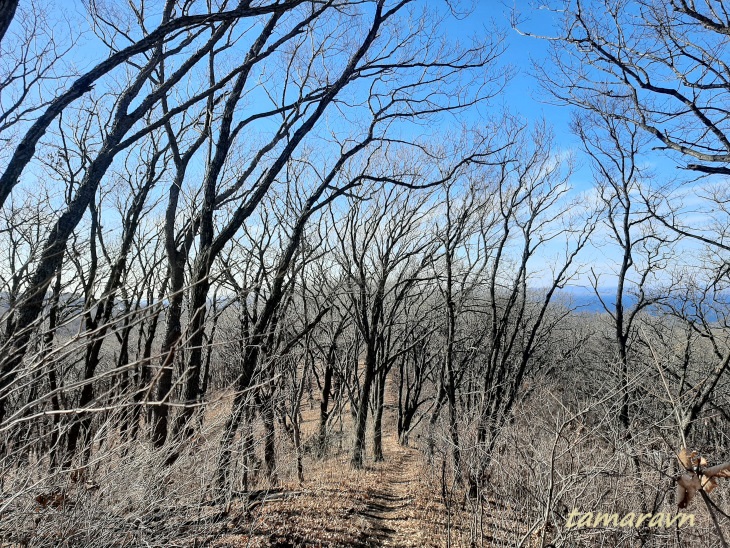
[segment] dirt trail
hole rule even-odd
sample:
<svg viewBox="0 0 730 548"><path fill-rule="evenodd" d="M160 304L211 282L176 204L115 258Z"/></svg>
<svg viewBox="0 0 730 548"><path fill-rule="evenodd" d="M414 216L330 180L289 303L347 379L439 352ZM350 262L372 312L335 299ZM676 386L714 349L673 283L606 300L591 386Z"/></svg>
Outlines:
<svg viewBox="0 0 730 548"><path fill-rule="evenodd" d="M414 524L408 521L413 519L412 506L414 498L414 489L420 468L417 453L414 449L400 446L391 436L383 440L386 459L379 471L379 483L382 487L369 493L365 508L359 514L368 521L368 531L370 538L380 546L408 546L410 542Z"/></svg>
<svg viewBox="0 0 730 548"><path fill-rule="evenodd" d="M290 496L268 499L250 512L242 512L240 524L231 527L229 532L213 545L219 547L336 548L372 548L381 546L407 548L439 547L445 545L443 541L447 518L440 500L433 492L429 470L417 448L400 446L395 435L395 405L386 401L383 423L383 444L384 462L372 462L372 432L368 432L368 450L363 469L355 470L350 467L350 447L342 447L326 459L305 462L305 482L300 484L290 477L279 488Z"/></svg>

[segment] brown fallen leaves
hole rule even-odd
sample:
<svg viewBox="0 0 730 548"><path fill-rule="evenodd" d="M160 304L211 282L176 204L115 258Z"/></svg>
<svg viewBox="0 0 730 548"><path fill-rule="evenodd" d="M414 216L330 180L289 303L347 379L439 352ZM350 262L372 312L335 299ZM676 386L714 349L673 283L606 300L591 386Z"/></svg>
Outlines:
<svg viewBox="0 0 730 548"><path fill-rule="evenodd" d="M708 494L712 492L718 485L717 478L730 478L730 462L708 467L706 459L700 455L698 451L691 451L683 447L678 456L680 462L686 471L677 478L677 494L678 506L682 509L687 507L687 506L700 490Z"/></svg>
<svg viewBox="0 0 730 548"><path fill-rule="evenodd" d="M51 492L40 494L34 498L40 508L45 508L49 507L58 509L66 505L68 501L67 493L57 490Z"/></svg>

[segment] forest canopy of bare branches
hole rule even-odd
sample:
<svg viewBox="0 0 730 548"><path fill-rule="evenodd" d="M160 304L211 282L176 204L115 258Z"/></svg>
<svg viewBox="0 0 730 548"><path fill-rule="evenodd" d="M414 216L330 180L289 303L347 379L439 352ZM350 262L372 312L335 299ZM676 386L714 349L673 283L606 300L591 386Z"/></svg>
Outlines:
<svg viewBox="0 0 730 548"><path fill-rule="evenodd" d="M730 541L730 185L730 6L722 0L553 0L544 5L402 0L0 0L0 546L591 546L727 546ZM534 114L539 101L570 121L564 125ZM528 100L513 91L528 82L535 89Z"/></svg>

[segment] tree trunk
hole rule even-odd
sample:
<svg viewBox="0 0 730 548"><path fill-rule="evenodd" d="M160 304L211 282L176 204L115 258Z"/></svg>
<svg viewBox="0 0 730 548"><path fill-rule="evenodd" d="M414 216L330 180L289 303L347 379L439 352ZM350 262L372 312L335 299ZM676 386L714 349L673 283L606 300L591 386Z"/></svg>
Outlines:
<svg viewBox="0 0 730 548"><path fill-rule="evenodd" d="M275 444L275 422L273 402L264 403L261 413L264 429L264 463L268 481L272 487L278 485Z"/></svg>
<svg viewBox="0 0 730 548"><path fill-rule="evenodd" d="M448 391L449 411L449 430L451 438L452 448L452 454L455 479L456 483L460 485L463 479L461 468L461 463L460 446L458 426L458 419L455 394L454 388L450 386Z"/></svg>
<svg viewBox="0 0 730 548"><path fill-rule="evenodd" d="M2 42L4 36L14 17L18 3L18 0L0 0L0 42Z"/></svg>
<svg viewBox="0 0 730 548"><path fill-rule="evenodd" d="M385 381L385 372L381 372L378 376L376 384L375 405L375 412L373 434L373 452L375 462L380 462L384 461L382 446L382 418L384 407Z"/></svg>
<svg viewBox="0 0 730 548"><path fill-rule="evenodd" d="M441 382L439 392L437 396L435 405L429 421L427 436L427 450L429 461L430 462L433 457L435 450L435 429L444 403L447 399L446 392L443 382Z"/></svg>
<svg viewBox="0 0 730 548"><path fill-rule="evenodd" d="M159 449L165 444L168 432L169 412L168 400L171 395L174 362L175 362L176 347L182 334L181 327L181 319L183 304L184 266L183 258L179 256L169 262L171 287L170 304L167 314L167 320L165 333L160 353L160 369L155 396L156 403L153 415L152 437L154 446Z"/></svg>
<svg viewBox="0 0 730 548"><path fill-rule="evenodd" d="M183 394L183 400L185 404L175 424L175 434L187 438L192 437L192 430L191 419L195 410L194 405L200 401L201 394L200 389L200 382L203 359L203 344L205 336L205 326L207 307L207 299L210 286L207 253L201 257L194 283L191 301L191 309L192 319L190 323L189 355L186 369L184 373L185 380Z"/></svg>
<svg viewBox="0 0 730 548"><path fill-rule="evenodd" d="M364 377L359 400L356 421L356 436L351 464L356 469L362 468L363 462L363 455L365 444L365 439L367 420L367 416L370 403L370 397L375 370L375 366L376 352L373 344L369 342L366 354Z"/></svg>
<svg viewBox="0 0 730 548"><path fill-rule="evenodd" d="M300 424L298 411L293 418L292 424L294 441L296 453L297 476L300 483L304 482L303 468Z"/></svg>
<svg viewBox="0 0 730 548"><path fill-rule="evenodd" d="M242 361L242 373L238 380L237 389L232 405L231 413L226 423L220 444L220 454L217 473L217 483L220 488L224 489L230 486L230 470L232 465L233 441L243 419L246 401L251 392L246 389L250 386L258 359L258 347L254 345L246 348Z"/></svg>
<svg viewBox="0 0 730 548"><path fill-rule="evenodd" d="M149 326L145 337L142 355L138 368L139 374L136 378L136 390L134 394L134 404L133 408L130 438L135 441L138 437L142 412L142 404L148 392L148 387L151 377L151 369L150 365L153 346L159 320L160 313L158 309L151 317ZM144 415L147 422L151 422L151 414L148 409L148 414ZM166 287L167 279L163 284L162 296Z"/></svg>
<svg viewBox="0 0 730 548"><path fill-rule="evenodd" d="M125 317L120 348L119 357L117 361L117 366L120 370L119 374L119 396L118 403L121 410L121 416L119 417L120 435L124 441L130 441L131 423L133 417L132 408L125 406L131 384L130 375L131 372L126 370L121 371L121 369L129 363L129 345L132 328L130 324L130 307L126 307Z"/></svg>
<svg viewBox="0 0 730 548"><path fill-rule="evenodd" d="M318 453L321 458L325 455L326 451L327 422L329 417L329 402L332 385L332 380L334 369L328 358L325 372L322 390L322 399L320 405L319 438L318 436Z"/></svg>

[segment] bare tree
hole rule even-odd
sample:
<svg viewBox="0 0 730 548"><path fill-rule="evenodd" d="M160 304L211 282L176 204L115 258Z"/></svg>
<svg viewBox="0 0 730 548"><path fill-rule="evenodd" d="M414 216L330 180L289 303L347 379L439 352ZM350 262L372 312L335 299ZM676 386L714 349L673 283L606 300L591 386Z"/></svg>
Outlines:
<svg viewBox="0 0 730 548"><path fill-rule="evenodd" d="M639 129L616 117L592 113L574 119L574 128L593 163L596 180L595 186L608 233L605 238L619 248L620 258L616 275L613 302L607 301L605 295L601 295L600 275L592 268L592 284L597 297L612 321L619 369L619 386L623 395L618 418L629 440L632 436L631 428L632 414L630 407L633 399L629 386L633 384L629 376L635 344L637 340L637 319L644 310L662 301L663 296L659 290L658 273L665 271L672 256L672 245L676 239L664 234L645 205L643 197L647 194L641 188L650 175L641 170L639 156L644 143ZM639 466L638 458L634 456L634 465ZM601 237L597 233L595 241Z"/></svg>
<svg viewBox="0 0 730 548"><path fill-rule="evenodd" d="M540 70L540 74L552 93L570 104L619 119L641 128L657 141L659 148L678 153L675 157L681 162L698 161L702 163L685 163L683 168L705 174L730 173L724 165L730 159L724 99L728 91L728 83L721 51L728 32L727 18L722 5L681 0L659 1L613 2L576 0L561 6L563 26L552 45L556 71ZM613 108L616 101L622 102L622 109Z"/></svg>
<svg viewBox="0 0 730 548"><path fill-rule="evenodd" d="M428 250L431 245L423 226L429 216L428 193L416 193L395 186L373 194L369 200L357 197L350 199L349 212L337 230L339 246L338 263L345 276L345 292L343 298L351 302L352 319L362 336L364 348L363 375L358 396L355 441L352 463L355 468L362 467L367 419L373 385L377 380L379 393L376 400L376 418L381 412L386 376L391 362L383 347L388 329L398 316L412 288L419 280L427 264ZM382 447L375 445L374 450L375 460L383 460ZM376 425L375 431L376 440L380 434Z"/></svg>
<svg viewBox="0 0 730 548"><path fill-rule="evenodd" d="M534 374L541 361L537 359L548 334L568 315L568 311L552 310L550 304L557 290L565 285L574 273L576 258L594 229L595 221L591 216L567 218L569 206L562 201L571 167L554 160L550 134L539 126L530 138L533 145L527 145L525 133L495 172L498 199L498 222L490 226L481 235L491 252L490 262L485 273L485 289L487 296L486 328L488 332L480 377L481 391L476 424L476 439L478 451L476 470L470 471L469 479L472 492L476 493L486 479L486 470L501 428L508 421L513 407L518 400L526 374ZM537 293L528 286L528 280L533 274L531 266L537 254L548 243L559 238L566 240L561 260L549 270L543 291ZM508 252L513 245L519 250L513 263Z"/></svg>

